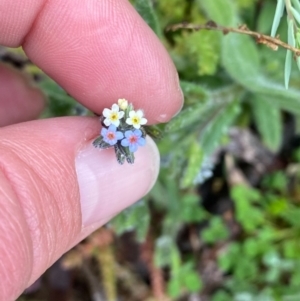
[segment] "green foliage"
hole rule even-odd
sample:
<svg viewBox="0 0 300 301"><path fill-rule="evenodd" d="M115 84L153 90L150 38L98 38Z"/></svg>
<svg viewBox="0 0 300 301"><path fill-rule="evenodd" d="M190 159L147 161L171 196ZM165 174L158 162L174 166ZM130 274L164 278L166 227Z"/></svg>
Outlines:
<svg viewBox="0 0 300 301"><path fill-rule="evenodd" d="M200 143L205 154L211 154L218 146L223 135L227 133L229 128L233 123L240 112L240 105L239 101L233 101L233 102L224 106L220 106L219 110L215 112L202 128L201 130Z"/></svg>
<svg viewBox="0 0 300 301"><path fill-rule="evenodd" d="M203 155L202 150L199 143L198 142L194 140L191 144L189 150L187 166L181 180L181 185L179 185L183 188L186 188L192 185L194 180L197 175L199 171L199 169L203 160Z"/></svg>
<svg viewBox="0 0 300 301"><path fill-rule="evenodd" d="M202 231L200 236L203 241L210 244L216 243L216 242L225 240L228 238L229 234L227 229L224 223L221 218L217 217L210 218L210 222L209 226Z"/></svg>
<svg viewBox="0 0 300 301"><path fill-rule="evenodd" d="M220 37L218 32L202 31L188 33L176 38L176 42L181 51L182 52L189 56L189 58L196 62L198 68L196 72L200 75L212 75L216 72L218 65L220 54ZM201 53L201 55L198 54Z"/></svg>
<svg viewBox="0 0 300 301"><path fill-rule="evenodd" d="M162 33L160 25L158 19L158 17L153 7L152 1L150 0L134 0L134 5L137 11L157 35L160 37L162 36Z"/></svg>
<svg viewBox="0 0 300 301"><path fill-rule="evenodd" d="M203 9L210 19L218 23L219 24L226 26L233 26L236 24L237 18L237 14L236 7L234 1L229 0L225 0L205 1L198 0L196 1L199 5L199 6L203 8Z"/></svg>
<svg viewBox="0 0 300 301"><path fill-rule="evenodd" d="M110 225L118 235L120 235L125 232L135 230L137 241L144 241L147 233L150 221L150 216L148 206L149 205L142 200L137 203L123 211L113 219L110 223Z"/></svg>
<svg viewBox="0 0 300 301"><path fill-rule="evenodd" d="M68 95L62 88L58 86L55 82L48 78L47 78L41 82L40 85L41 88L48 98L48 106L42 117L44 118L60 116L77 115L77 110L81 111L85 113L88 111L78 104L77 104L75 100Z"/></svg>
<svg viewBox="0 0 300 301"><path fill-rule="evenodd" d="M261 135L263 141L268 148L273 151L277 151L281 145L282 135L282 129L281 112L279 108L272 105L272 99L269 99L265 96L256 95L258 96L251 98L251 103L253 112L253 116L256 124ZM268 112L268 115L266 119L266 112Z"/></svg>
<svg viewBox="0 0 300 301"><path fill-rule="evenodd" d="M299 299L300 267L300 208L299 167L292 180L285 169L264 175L256 188L244 185L228 186L234 209L228 213L234 215L229 222L222 216L213 215L204 209L196 185L196 179L203 169L203 164L225 145L231 127L257 128L264 145L274 153L279 151L282 143L283 125L282 111L288 111L299 120L300 112L300 78L292 67L292 57L290 53L286 64L284 51L273 52L263 45L259 45L249 37L232 33L225 35L219 32L209 31L192 32L188 31L165 32L165 26L186 20L192 23L203 23L212 20L220 24L234 27L247 21L256 30L266 33L271 32L273 14L276 20L271 33L278 32L285 38L290 27L290 42L299 47L299 32L292 32L291 25L279 24L283 1L278 1L277 12L275 1L263 1L239 0L188 1L176 0L135 0L133 5L165 45L175 63L180 75L180 82L185 98L182 112L165 125L159 125L151 131L161 138L157 143L161 154L161 170L157 183L145 199L121 213L109 225L118 236L127 231L135 231L138 241L143 241L149 230L155 239L154 261L157 266L168 271L166 294L173 300L189 293L207 290L203 276L208 276L198 267L204 264L202 254L212 249L210 260L216 264L216 274L222 276L222 283L218 283L209 297L214 301L282 301ZM54 82L45 77L40 84L49 101L49 105L43 117L90 114L87 110L81 107ZM192 245L191 250L185 253L180 248L177 240L182 229L188 229L188 243ZM290 80L291 88L287 90L281 83L284 77ZM294 152L296 167L300 161L300 149ZM222 176L226 181L231 171L224 170ZM296 1L292 1L293 7L298 10ZM291 183L296 183L294 189L290 189ZM231 228L238 229L238 236Z"/></svg>

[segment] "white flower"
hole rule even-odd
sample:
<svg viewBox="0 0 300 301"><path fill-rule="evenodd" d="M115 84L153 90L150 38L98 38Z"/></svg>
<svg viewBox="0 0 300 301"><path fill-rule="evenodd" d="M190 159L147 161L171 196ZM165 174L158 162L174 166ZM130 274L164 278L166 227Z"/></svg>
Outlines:
<svg viewBox="0 0 300 301"><path fill-rule="evenodd" d="M120 109L125 111L126 110L128 106L128 102L127 100L123 98L124 99L118 99L118 104L120 108Z"/></svg>
<svg viewBox="0 0 300 301"><path fill-rule="evenodd" d="M117 104L113 104L111 110L106 108L104 109L102 115L106 118L104 119L104 123L106 126L110 126L112 124L118 127L120 123L120 119L123 118L124 114L124 112L123 111L119 112L119 107Z"/></svg>
<svg viewBox="0 0 300 301"><path fill-rule="evenodd" d="M129 125L131 125L135 128L138 129L143 125L147 123L147 119L145 118L143 118L143 112L140 110L136 111L130 111L129 114L129 118L126 119L126 123Z"/></svg>

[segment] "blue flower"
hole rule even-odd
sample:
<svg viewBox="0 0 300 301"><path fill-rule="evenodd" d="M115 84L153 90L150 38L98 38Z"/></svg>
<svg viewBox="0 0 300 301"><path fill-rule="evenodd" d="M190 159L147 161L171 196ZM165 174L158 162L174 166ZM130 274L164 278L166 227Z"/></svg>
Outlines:
<svg viewBox="0 0 300 301"><path fill-rule="evenodd" d="M102 136L104 141L110 145L112 146L116 144L118 140L120 140L124 138L124 136L122 132L118 131L115 125L110 125L108 129L104 128L102 128L101 133Z"/></svg>
<svg viewBox="0 0 300 301"><path fill-rule="evenodd" d="M142 132L141 130L137 130L131 131L133 130L129 130L125 132L125 138L121 141L121 145L125 147L129 147L130 152L135 152L138 148L138 146L144 146L146 142L145 138L142 137Z"/></svg>

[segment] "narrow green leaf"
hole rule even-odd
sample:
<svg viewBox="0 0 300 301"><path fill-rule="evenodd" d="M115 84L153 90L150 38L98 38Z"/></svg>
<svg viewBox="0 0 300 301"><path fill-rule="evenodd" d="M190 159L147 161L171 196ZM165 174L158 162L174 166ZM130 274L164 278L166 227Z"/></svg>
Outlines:
<svg viewBox="0 0 300 301"><path fill-rule="evenodd" d="M298 12L300 13L300 4L299 0L292 0L292 3L294 7L297 11Z"/></svg>
<svg viewBox="0 0 300 301"><path fill-rule="evenodd" d="M294 32L294 21L291 19L289 19L288 22L288 44L294 47L295 47L296 43Z"/></svg>
<svg viewBox="0 0 300 301"><path fill-rule="evenodd" d="M300 91L292 91L295 92L295 93L288 95L283 95L281 94L282 90L287 91L290 91L291 89L286 90L283 86L282 89L277 91L279 95L274 95L274 96L270 93L261 93L262 96L265 96L269 98L272 97L272 105L273 105L281 109L289 112L293 114L297 114L300 115L300 101L299 99ZM292 94L296 94L297 92L298 98L297 100L296 95ZM273 94L276 94L276 90L275 90Z"/></svg>
<svg viewBox="0 0 300 301"><path fill-rule="evenodd" d="M284 0L277 0L277 4L276 9L272 26L271 32L271 36L274 37L275 37L280 21L284 11L285 5Z"/></svg>
<svg viewBox="0 0 300 301"><path fill-rule="evenodd" d="M240 111L240 101L233 101L233 102L224 106L219 109L213 117L201 131L200 142L201 147L203 150L204 155L210 155L215 149L219 145L220 141L224 134L226 134L229 128L232 124L236 118Z"/></svg>
<svg viewBox="0 0 300 301"><path fill-rule="evenodd" d="M292 64L292 52L289 50L287 50L286 54L285 65L284 74L284 78L285 88L288 89L291 72Z"/></svg>
<svg viewBox="0 0 300 301"><path fill-rule="evenodd" d="M209 95L209 91L207 91L204 87L199 84L185 81L180 81L180 85L182 90L185 95L189 95L192 94L199 97L199 100L205 100L207 99Z"/></svg>
<svg viewBox="0 0 300 301"><path fill-rule="evenodd" d="M180 183L181 188L186 188L192 185L194 180L198 173L200 169L202 160L203 160L203 153L198 141L194 140L191 144L189 150L187 167L186 168L182 179L181 180L181 185Z"/></svg>
<svg viewBox="0 0 300 301"><path fill-rule="evenodd" d="M205 114L212 106L207 102L205 103L198 103L194 105L192 105L186 108L178 115L174 118L167 124L165 128L165 132L170 132L177 131L186 127L187 127L200 120L201 116Z"/></svg>
<svg viewBox="0 0 300 301"><path fill-rule="evenodd" d="M135 8L142 17L151 28L156 34L159 37L163 36L162 35L161 27L159 23L157 15L155 11L151 0L135 0L134 3Z"/></svg>
<svg viewBox="0 0 300 301"><path fill-rule="evenodd" d="M264 143L269 149L273 151L277 151L281 145L282 137L282 126L281 113L280 109L272 104L272 99L268 99L267 97L259 95L255 95L251 100L251 104L254 116L255 123L262 138Z"/></svg>
<svg viewBox="0 0 300 301"><path fill-rule="evenodd" d="M295 8L291 7L291 9L292 13L296 20L297 20L298 24L300 24L300 12L298 12Z"/></svg>
<svg viewBox="0 0 300 301"><path fill-rule="evenodd" d="M289 82L291 73L292 65L292 52L289 50L287 50L285 63L284 76L285 88L288 89ZM296 43L295 37L294 34L294 22L291 18L289 21L288 19L288 44L294 47L295 47Z"/></svg>
<svg viewBox="0 0 300 301"><path fill-rule="evenodd" d="M235 26L238 20L237 13L235 2L231 0L217 0L209 1L197 0L197 2L202 9L204 9L204 10L210 19L211 19L217 23L224 26Z"/></svg>

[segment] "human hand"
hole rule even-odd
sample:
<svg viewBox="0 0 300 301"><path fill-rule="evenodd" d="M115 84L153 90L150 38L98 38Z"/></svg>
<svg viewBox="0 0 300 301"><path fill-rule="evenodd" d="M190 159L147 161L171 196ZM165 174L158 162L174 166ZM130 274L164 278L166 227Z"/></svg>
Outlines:
<svg viewBox="0 0 300 301"><path fill-rule="evenodd" d="M43 96L16 72L4 65L0 65L0 124L4 126L0 130L0 261L0 301L13 300L65 252L126 207L144 196L155 182L159 167L159 156L154 143L149 138L146 146L138 150L134 165L125 164L121 166L117 163L113 150L100 150L93 147L90 142L99 134L99 122L97 118L79 117L68 117L17 123L36 118L44 106ZM11 47L22 45L29 58L55 80L83 105L100 115L104 107L109 107L120 98L125 98L144 111L149 123L166 122L181 108L182 99L176 71L166 51L127 0L26 0L0 0L0 44Z"/></svg>

